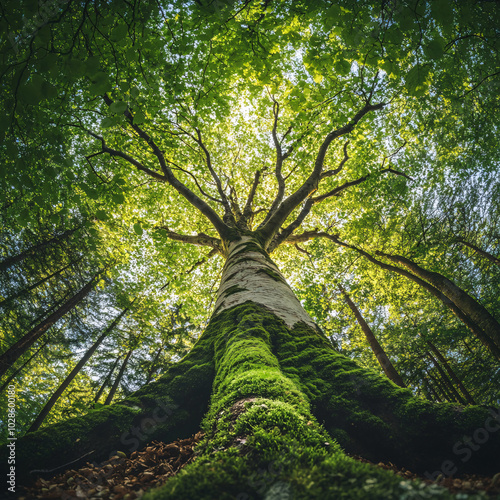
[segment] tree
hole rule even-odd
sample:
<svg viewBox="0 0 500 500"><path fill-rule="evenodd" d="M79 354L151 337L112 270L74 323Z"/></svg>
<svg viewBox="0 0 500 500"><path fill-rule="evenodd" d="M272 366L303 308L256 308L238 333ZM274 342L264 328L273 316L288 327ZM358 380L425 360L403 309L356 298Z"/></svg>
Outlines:
<svg viewBox="0 0 500 500"><path fill-rule="evenodd" d="M483 163L471 163L466 176L493 171L495 140L486 133L480 148L475 142L479 124L493 125L498 97L490 85L500 63L489 47L499 42L494 20L498 6L490 2L407 4L344 1L334 4L318 2L160 2L159 7L150 3L65 3L49 22L20 26L30 13L31 4L11 7L6 17L14 50L3 45L2 97L12 111L5 121L4 184L13 204L9 227L29 227L49 203L64 218L77 209L95 225L111 254L119 252L124 272L115 276L118 283L130 270L146 292L166 273L172 293L184 292L183 305L201 316L212 283L220 272L220 283L207 326L190 352L158 379L116 403L27 435L20 440L22 470L61 466L89 454L98 461L118 449L127 452L152 439L170 439L198 430L201 421L206 434L198 459L149 498L246 498L262 496L389 498L434 492L446 498L446 491L405 482L390 473L353 460L340 448L376 461L388 460L434 476L449 472L450 453L467 455L467 460L452 461L452 470L493 472L498 442L498 414L482 408L429 404L339 353L304 308L278 266L280 260L295 259L294 248L320 233L369 231L377 215L405 205L411 190L445 189L447 179L466 174L454 156L458 142L467 156L481 148ZM418 183L426 164L434 165L434 173ZM487 442L475 436L477 429L490 429ZM469 448L462 436L471 436L482 445ZM198 264L206 261L206 272L195 281ZM15 186L22 187L23 197L16 201ZM469 23L478 23L479 37Z"/></svg>
<svg viewBox="0 0 500 500"><path fill-rule="evenodd" d="M339 284L339 289L343 295L349 307L355 316L357 321L362 329L371 348L387 377L400 387L406 387L400 375L397 371L371 329L364 319L361 313L343 287Z"/></svg>

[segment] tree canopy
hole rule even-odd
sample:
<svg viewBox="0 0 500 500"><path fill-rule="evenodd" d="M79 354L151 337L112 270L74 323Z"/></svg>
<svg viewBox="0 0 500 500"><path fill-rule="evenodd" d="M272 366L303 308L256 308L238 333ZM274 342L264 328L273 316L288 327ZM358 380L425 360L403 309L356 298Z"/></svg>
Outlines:
<svg viewBox="0 0 500 500"><path fill-rule="evenodd" d="M254 232L263 243L306 308L341 352L382 373L338 286L345 289L379 339L408 387L419 396L436 401L457 401L463 398L435 350L441 353L478 404L498 404L500 336L471 312L450 308L451 287L440 289L428 274L417 283L415 266L449 280L495 320L500 322L498 129L500 57L499 4L488 0L364 1L144 1L64 0L44 3L0 1L2 17L0 154L1 224L0 306L3 310L0 345L3 353L89 285L88 294L50 324L6 370L22 389L23 410L18 419L24 433L78 359L125 308L125 315L51 413L46 424L85 412L102 386L107 395L124 358L131 360L118 392L124 395L155 378L189 349L212 314L223 261L233 231Z"/></svg>

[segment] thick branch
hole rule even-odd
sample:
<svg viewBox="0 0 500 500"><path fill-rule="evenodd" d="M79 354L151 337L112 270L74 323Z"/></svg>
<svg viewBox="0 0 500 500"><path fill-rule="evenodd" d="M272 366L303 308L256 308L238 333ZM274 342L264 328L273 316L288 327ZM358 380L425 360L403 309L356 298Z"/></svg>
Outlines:
<svg viewBox="0 0 500 500"><path fill-rule="evenodd" d="M254 199L259 182L262 171L258 170L255 174L254 180L247 199L243 212L243 216L247 219L249 219L253 212L252 208Z"/></svg>
<svg viewBox="0 0 500 500"><path fill-rule="evenodd" d="M165 231L168 238L185 243L201 246L209 246L219 251L221 247L221 240L217 238L212 237L203 233L198 233L198 235L186 235L180 234L170 230L167 226L157 226L157 229L161 229Z"/></svg>
<svg viewBox="0 0 500 500"><path fill-rule="evenodd" d="M317 189L321 176L325 157L329 146L333 140L352 131L360 120L371 111L382 109L386 103L380 103L375 105L367 104L359 111L349 123L344 126L329 133L321 145L316 158L313 171L306 181L300 186L298 190L282 202L280 206L264 226L259 230L264 242L265 248L269 244L275 234L294 209Z"/></svg>
<svg viewBox="0 0 500 500"><path fill-rule="evenodd" d="M321 179L322 179L336 175L341 171L344 165L349 159L350 158L348 155L347 151L347 147L350 141L348 139L344 144L343 150L344 154L344 156L339 165L336 169L333 169L322 173L321 175Z"/></svg>
<svg viewBox="0 0 500 500"><path fill-rule="evenodd" d="M273 99L273 108L274 122L272 132L272 137L276 151L275 174L278 184L278 191L269 211L261 225L261 226L265 226L270 219L275 213L282 201L285 193L285 181L282 174L282 168L284 157L282 150L281 143L278 139L277 134L277 130L279 111L279 103Z"/></svg>
<svg viewBox="0 0 500 500"><path fill-rule="evenodd" d="M133 116L128 108L124 113L131 127L138 135L142 139L149 145L158 160L167 182L192 205L208 218L222 238L227 235L229 230L228 226L221 220L219 216L205 201L200 198L178 179L174 175L169 165L170 162L164 157L163 153L152 139L143 129L133 122ZM109 106L114 102L105 94L104 99L107 105Z"/></svg>

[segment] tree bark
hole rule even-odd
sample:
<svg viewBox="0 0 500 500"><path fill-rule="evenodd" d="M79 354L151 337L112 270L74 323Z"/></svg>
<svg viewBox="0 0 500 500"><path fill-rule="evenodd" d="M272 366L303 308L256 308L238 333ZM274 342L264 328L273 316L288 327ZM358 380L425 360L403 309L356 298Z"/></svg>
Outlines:
<svg viewBox="0 0 500 500"><path fill-rule="evenodd" d="M90 358L112 330L114 329L129 309L128 307L123 310L104 331L87 351L54 393L29 428L28 432L37 431L55 404L59 399L65 390L80 372Z"/></svg>
<svg viewBox="0 0 500 500"><path fill-rule="evenodd" d="M402 256L386 254L378 251L377 253L395 262L402 264L416 275L432 284L436 288L446 296L478 325L494 342L500 349L500 325L492 315L478 302L453 282L444 276L436 272L426 270L412 261Z"/></svg>
<svg viewBox="0 0 500 500"><path fill-rule="evenodd" d="M359 248L340 241L335 237L326 233L317 235L318 236L328 237L332 241L339 245L353 249L373 263L386 270L394 272L403 276L413 281L419 285L437 298L456 315L473 334L480 340L496 359L500 360L500 349L489 335L474 321L465 313L449 298L440 290L426 281L404 269L382 262L363 250Z"/></svg>
<svg viewBox="0 0 500 500"><path fill-rule="evenodd" d="M441 398L439 396L432 386L430 378L426 378L427 388L428 392L429 392L432 399L433 400L437 402L442 402Z"/></svg>
<svg viewBox="0 0 500 500"><path fill-rule="evenodd" d="M94 403L98 403L99 400L106 386L111 378L114 371L118 363L122 356L118 356L112 365L112 366L105 378L98 391L94 399Z"/></svg>
<svg viewBox="0 0 500 500"><path fill-rule="evenodd" d="M49 340L46 340L20 367L13 372L11 376L9 376L5 383L0 387L0 393L4 392L3 391L26 366L31 362L33 358L37 356L40 352L49 342Z"/></svg>
<svg viewBox="0 0 500 500"><path fill-rule="evenodd" d="M462 382L451 367L449 363L446 359L434 344L428 340L425 340L427 344L431 350L439 360L441 362L452 381L455 383L469 404L476 404L474 400L469 392L465 387Z"/></svg>
<svg viewBox="0 0 500 500"><path fill-rule="evenodd" d="M338 287L345 299L349 307L353 313L365 336L376 358L387 377L400 387L406 387L406 386L400 375L391 362L385 351L380 344L369 326L364 319L359 310L340 283Z"/></svg>
<svg viewBox="0 0 500 500"><path fill-rule="evenodd" d="M446 374L434 356L430 352L426 352L427 356L433 363L440 376L443 383L449 392L449 393L455 401L461 404L466 404L466 400L462 397L454 386L452 381Z"/></svg>
<svg viewBox="0 0 500 500"><path fill-rule="evenodd" d="M147 384L151 381L155 368L155 366L160 354L163 349L163 345L158 348L158 349L152 361L151 366L148 372L146 383Z"/></svg>
<svg viewBox="0 0 500 500"><path fill-rule="evenodd" d="M468 242L461 238L458 238L457 241L470 248L476 252L479 255L485 258L491 262L497 265L500 265L500 259L486 251L481 249L475 245L472 244Z"/></svg>
<svg viewBox="0 0 500 500"><path fill-rule="evenodd" d="M83 259L80 257L79 259L75 259L67 265L55 272L39 280L35 283L20 291L8 297L0 302L0 307L4 308L13 301L25 295L38 287L52 278L58 275L67 269L74 264Z"/></svg>
<svg viewBox="0 0 500 500"><path fill-rule="evenodd" d="M436 391L439 392L443 401L447 401L451 402L455 400L454 399L445 389L440 381L429 371L428 370L428 375L431 380L432 380L436 387Z"/></svg>
<svg viewBox="0 0 500 500"><path fill-rule="evenodd" d="M27 333L4 353L0 357L0 376L3 376L13 363L56 322L85 298L92 290L99 281L98 277L101 272L100 270L90 281L53 313Z"/></svg>
<svg viewBox="0 0 500 500"><path fill-rule="evenodd" d="M76 227L76 228L64 231L62 234L56 235L48 240L39 243L25 250L14 256L11 256L6 258L0 262L0 271L4 271L13 265L21 262L27 258L39 252L48 246L49 246L55 242L62 241L66 239L81 227L81 226Z"/></svg>
<svg viewBox="0 0 500 500"><path fill-rule="evenodd" d="M129 359L133 352L133 350L129 350L127 353L125 358L122 364L119 372L110 391L107 396L104 405L108 405L110 404L116 392L125 372Z"/></svg>

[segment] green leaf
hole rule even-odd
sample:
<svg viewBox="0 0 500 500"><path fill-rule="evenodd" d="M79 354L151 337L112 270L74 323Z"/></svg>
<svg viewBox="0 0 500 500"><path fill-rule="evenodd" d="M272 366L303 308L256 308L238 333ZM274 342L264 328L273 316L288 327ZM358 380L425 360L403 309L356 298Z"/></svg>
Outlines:
<svg viewBox="0 0 500 500"><path fill-rule="evenodd" d="M334 64L334 70L339 74L343 76L348 75L351 69L351 63L344 59L339 59L341 60L337 60Z"/></svg>
<svg viewBox="0 0 500 500"><path fill-rule="evenodd" d="M323 79L323 75L320 73L315 73L313 77L314 81L318 84L320 84L321 83Z"/></svg>
<svg viewBox="0 0 500 500"><path fill-rule="evenodd" d="M426 56L431 59L436 60L442 57L444 53L443 46L441 42L441 41L434 39L436 40L432 40L426 45L425 45L423 49Z"/></svg>
<svg viewBox="0 0 500 500"><path fill-rule="evenodd" d="M133 226L133 228L136 234L140 236L143 234L143 230L140 223L135 223Z"/></svg>
<svg viewBox="0 0 500 500"><path fill-rule="evenodd" d="M134 114L133 123L135 124L139 124L143 123L146 119L145 113L139 110Z"/></svg>
<svg viewBox="0 0 500 500"><path fill-rule="evenodd" d="M128 107L126 102L122 101L116 101L111 104L109 108L111 112L118 114L120 114L126 111L127 107Z"/></svg>
<svg viewBox="0 0 500 500"><path fill-rule="evenodd" d="M431 12L433 17L437 22L443 26L447 25L452 23L453 19L453 10L452 3L448 0L433 0L431 4Z"/></svg>
<svg viewBox="0 0 500 500"><path fill-rule="evenodd" d="M109 218L108 212L104 210L101 209L96 211L96 216L99 220L104 221L108 220Z"/></svg>
<svg viewBox="0 0 500 500"><path fill-rule="evenodd" d="M114 203L119 204L120 204L124 203L125 199L124 195L121 193L116 193L112 195L112 199Z"/></svg>
<svg viewBox="0 0 500 500"><path fill-rule="evenodd" d="M102 120L101 125L103 128L107 128L111 127L116 124L115 123L112 117L107 117Z"/></svg>

